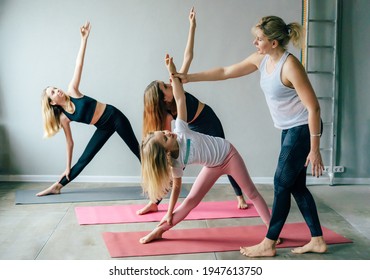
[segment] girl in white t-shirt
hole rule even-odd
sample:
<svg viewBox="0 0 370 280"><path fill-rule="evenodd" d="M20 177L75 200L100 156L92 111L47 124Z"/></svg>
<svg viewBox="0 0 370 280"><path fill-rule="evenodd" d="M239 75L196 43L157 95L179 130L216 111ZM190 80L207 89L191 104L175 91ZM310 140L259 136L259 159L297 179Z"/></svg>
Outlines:
<svg viewBox="0 0 370 280"><path fill-rule="evenodd" d="M187 120L186 99L182 85L178 78L171 78L171 83L176 102L178 115L175 124L174 132L166 131L156 131L148 134L141 144L142 178L143 191L155 202L164 197L168 191L165 186L169 186L169 181L173 180L172 190L168 210L157 227L147 235L140 239L140 243L147 243L161 238L163 233L184 219L192 209L196 207L221 175L231 175L236 181L255 206L264 223L268 226L270 219L270 213L266 203L252 181L242 158L233 145L224 139L207 135L192 131L188 127ZM187 164L199 164L204 166L200 172L189 193L180 206L175 209L175 205L178 199L181 188L183 171ZM169 73L176 73L176 68L171 58L167 54L165 60Z"/></svg>

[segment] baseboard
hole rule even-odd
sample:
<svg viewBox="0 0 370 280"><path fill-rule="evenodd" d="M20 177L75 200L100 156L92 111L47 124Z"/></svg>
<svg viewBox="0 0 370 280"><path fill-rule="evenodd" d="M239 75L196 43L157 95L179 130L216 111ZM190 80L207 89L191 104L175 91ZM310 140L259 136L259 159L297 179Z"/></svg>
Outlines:
<svg viewBox="0 0 370 280"><path fill-rule="evenodd" d="M73 181L75 182L98 183L102 182L107 183L119 183L140 184L141 180L140 176L80 176ZM0 182L54 182L60 178L58 176L48 175L0 175ZM334 178L334 185L370 185L370 178ZM329 185L329 178L324 176L319 178L316 178L308 176L307 179L307 185ZM252 177L253 182L257 184L273 184L273 177ZM226 176L222 176L217 180L216 184L229 184L228 178ZM183 177L183 183L190 184L195 181L196 177Z"/></svg>

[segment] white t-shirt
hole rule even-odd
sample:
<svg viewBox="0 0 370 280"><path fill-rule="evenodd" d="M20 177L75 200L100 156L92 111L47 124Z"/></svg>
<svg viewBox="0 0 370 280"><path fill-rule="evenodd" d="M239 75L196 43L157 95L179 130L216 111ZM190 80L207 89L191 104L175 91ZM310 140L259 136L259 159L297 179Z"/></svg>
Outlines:
<svg viewBox="0 0 370 280"><path fill-rule="evenodd" d="M183 176L183 171L187 164L197 164L209 167L217 166L223 163L230 150L230 143L226 140L219 137L215 137L190 130L187 123L178 118L173 122L175 123L173 132L177 134L177 139L179 146L179 154L178 158L173 160L172 174L174 178L179 178ZM190 141L187 163L185 163L188 143L187 143L189 139Z"/></svg>

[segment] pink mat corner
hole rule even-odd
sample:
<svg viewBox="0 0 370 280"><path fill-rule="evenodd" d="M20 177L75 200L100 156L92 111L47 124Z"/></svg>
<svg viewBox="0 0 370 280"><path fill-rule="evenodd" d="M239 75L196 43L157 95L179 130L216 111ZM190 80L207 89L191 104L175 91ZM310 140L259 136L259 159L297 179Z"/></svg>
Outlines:
<svg viewBox="0 0 370 280"><path fill-rule="evenodd" d="M146 214L147 215L137 215L135 212L146 205L126 205L98 206L75 207L75 211L78 222L82 225L103 224L131 223L150 222L160 221L165 214L168 206L167 204L160 204L158 212ZM201 202L197 207L192 210L186 218L186 220L218 219L225 218L235 218L260 217L251 201L247 201L248 205L248 208L242 210L237 208L237 202L234 200L230 201L219 201Z"/></svg>
<svg viewBox="0 0 370 280"><path fill-rule="evenodd" d="M239 250L240 246L249 246L259 243L264 237L266 233L266 227L264 225L248 226L209 228L185 229L181 230L171 229L163 235L163 239L146 244L139 243L139 239L149 232L103 232L103 238L111 257L115 258L122 257L147 256L209 252L218 252ZM284 242L277 247L281 248L302 246L310 240L310 234L305 223L291 223L284 226L281 236ZM327 244L351 243L352 241L324 227L323 228L323 234Z"/></svg>

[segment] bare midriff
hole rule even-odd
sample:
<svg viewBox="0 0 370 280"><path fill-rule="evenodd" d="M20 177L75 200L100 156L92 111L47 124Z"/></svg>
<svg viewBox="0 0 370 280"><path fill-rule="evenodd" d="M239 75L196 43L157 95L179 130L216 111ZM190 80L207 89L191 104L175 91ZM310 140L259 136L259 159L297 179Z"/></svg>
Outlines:
<svg viewBox="0 0 370 280"><path fill-rule="evenodd" d="M93 117L90 124L94 125L100 118L103 114L106 107L106 104L98 102L97 103Z"/></svg>

